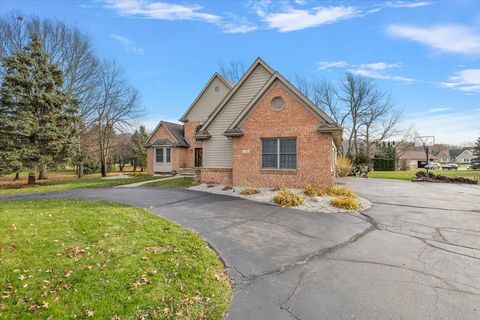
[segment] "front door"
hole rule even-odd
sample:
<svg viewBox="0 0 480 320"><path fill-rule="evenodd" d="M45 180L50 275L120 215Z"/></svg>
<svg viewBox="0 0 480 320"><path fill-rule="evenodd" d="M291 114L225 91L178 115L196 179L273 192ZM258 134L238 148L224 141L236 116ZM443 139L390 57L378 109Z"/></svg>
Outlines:
<svg viewBox="0 0 480 320"><path fill-rule="evenodd" d="M195 167L200 167L202 166L203 154L203 148L195 148Z"/></svg>

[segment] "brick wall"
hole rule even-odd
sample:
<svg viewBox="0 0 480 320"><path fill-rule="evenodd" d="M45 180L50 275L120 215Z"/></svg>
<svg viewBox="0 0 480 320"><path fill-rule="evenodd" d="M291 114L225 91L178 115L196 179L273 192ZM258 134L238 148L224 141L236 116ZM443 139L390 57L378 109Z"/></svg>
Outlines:
<svg viewBox="0 0 480 320"><path fill-rule="evenodd" d="M335 180L332 168L332 136L327 133L317 133L316 128L320 120L309 110L303 106L301 101L297 98L282 84L277 82L250 113L241 125L244 135L233 139L233 185L238 186L271 187L279 186L286 187L302 187L307 183L325 187L333 185ZM281 137L296 137L297 151L297 170L262 170L261 165L261 138L278 138ZM278 96L283 97L285 104L281 110L274 110L271 106L271 100Z"/></svg>
<svg viewBox="0 0 480 320"><path fill-rule="evenodd" d="M203 148L203 144L202 141L196 141L194 137L193 136L195 132L196 127L204 123L202 122L188 122L184 123L184 135L187 140L188 141L190 146L188 148L185 155L186 159L186 167L194 167L195 165L195 151L194 153L195 148Z"/></svg>
<svg viewBox="0 0 480 320"><path fill-rule="evenodd" d="M232 169L220 168L202 168L201 171L201 182L204 183L217 183L227 185L232 185Z"/></svg>

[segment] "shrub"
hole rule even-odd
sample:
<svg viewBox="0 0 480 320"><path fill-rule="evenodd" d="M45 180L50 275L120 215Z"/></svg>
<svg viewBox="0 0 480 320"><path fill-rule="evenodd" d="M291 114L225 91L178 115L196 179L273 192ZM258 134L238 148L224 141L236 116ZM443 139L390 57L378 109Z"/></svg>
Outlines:
<svg viewBox="0 0 480 320"><path fill-rule="evenodd" d="M289 190L282 190L275 194L273 198L273 202L283 207L292 207L301 205L304 201L304 197L300 194L295 193Z"/></svg>
<svg viewBox="0 0 480 320"><path fill-rule="evenodd" d="M305 186L305 194L311 197L322 196L340 196L355 197L355 193L345 187L336 186L324 189L322 189L313 185L308 184L306 185Z"/></svg>
<svg viewBox="0 0 480 320"><path fill-rule="evenodd" d="M261 193L259 189L255 188L245 188L240 191L241 196L242 195L252 195Z"/></svg>
<svg viewBox="0 0 480 320"><path fill-rule="evenodd" d="M352 169L352 164L349 158L348 158L344 156L338 156L337 158L337 162L336 166L337 168L337 172L340 177L343 177L347 176L351 173Z"/></svg>
<svg viewBox="0 0 480 320"><path fill-rule="evenodd" d="M335 207L348 210L355 210L359 209L359 203L357 199L358 198L346 196L337 196L330 201L330 204Z"/></svg>
<svg viewBox="0 0 480 320"><path fill-rule="evenodd" d="M314 197L323 195L323 191L322 189L311 184L306 184L304 188L305 190L304 192L307 196Z"/></svg>
<svg viewBox="0 0 480 320"><path fill-rule="evenodd" d="M355 197L355 193L345 187L335 186L333 187L331 187L324 190L322 195L336 196Z"/></svg>

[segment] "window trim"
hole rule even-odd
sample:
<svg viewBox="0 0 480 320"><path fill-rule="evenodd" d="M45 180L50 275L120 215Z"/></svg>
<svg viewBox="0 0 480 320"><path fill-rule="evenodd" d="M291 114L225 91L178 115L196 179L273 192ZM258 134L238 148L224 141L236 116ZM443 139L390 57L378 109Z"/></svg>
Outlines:
<svg viewBox="0 0 480 320"><path fill-rule="evenodd" d="M171 163L171 148L164 148L165 150L165 154L164 158L165 162L163 163Z"/></svg>
<svg viewBox="0 0 480 320"><path fill-rule="evenodd" d="M155 163L164 163L165 158L164 157L164 149L166 149L162 147L158 148L159 147L155 148ZM161 149L161 155L162 161L158 161L158 157L157 155L160 151Z"/></svg>
<svg viewBox="0 0 480 320"><path fill-rule="evenodd" d="M264 137L266 138L261 138L260 149L260 165L261 171L265 172L270 171L296 171L298 168L298 156L297 137L275 137L269 138L271 137ZM280 160L281 156L280 147L280 141L283 139L290 139L295 141L295 168L280 168ZM265 141L266 140L276 140L277 144L276 159L276 167L264 167L263 164L263 141ZM268 153L271 154L273 153Z"/></svg>

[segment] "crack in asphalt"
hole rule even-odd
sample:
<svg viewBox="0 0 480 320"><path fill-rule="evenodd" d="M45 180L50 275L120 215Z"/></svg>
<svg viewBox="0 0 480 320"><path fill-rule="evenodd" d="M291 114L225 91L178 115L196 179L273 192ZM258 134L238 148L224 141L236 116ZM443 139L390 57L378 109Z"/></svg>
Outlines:
<svg viewBox="0 0 480 320"><path fill-rule="evenodd" d="M332 253L353 243L372 231L377 229L376 222L373 220L369 227L365 228L362 232L357 233L347 240L331 247L323 248L319 250L313 252L293 262L271 270L251 275L246 278L246 281L252 282L260 278L281 274L298 267L306 264L314 259L322 257L330 253ZM364 216L368 217L367 215Z"/></svg>
<svg viewBox="0 0 480 320"><path fill-rule="evenodd" d="M324 260L333 261L345 262L376 265L393 268L400 269L421 274L424 276L434 278L446 284L450 288L440 287L435 287L435 288L449 291L462 293L480 296L480 288L464 283L454 280L447 280L437 275L415 269L397 265L382 262L361 260L351 259L347 259L331 258L325 257ZM460 289L452 284L451 282L460 285L471 288L479 292L474 292Z"/></svg>
<svg viewBox="0 0 480 320"><path fill-rule="evenodd" d="M404 204L392 203L376 201L371 201L371 203L383 205L394 206L406 207L422 209L429 209L446 211L463 212L469 212L480 213L480 210L474 209L464 209L444 208L439 207L423 206Z"/></svg>
<svg viewBox="0 0 480 320"><path fill-rule="evenodd" d="M293 296L296 294L297 290L301 284L302 283L305 272L301 272L299 276L299 280L298 280L296 285L294 286L293 290L290 295L286 298L286 300L282 302L279 306L281 310L285 311L291 315L294 319L296 319L300 320L301 319L297 317L290 311L290 307L288 306L287 305L292 296Z"/></svg>

